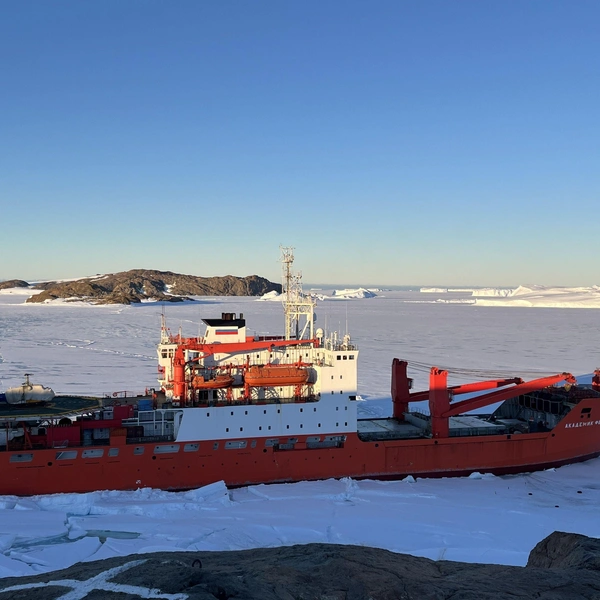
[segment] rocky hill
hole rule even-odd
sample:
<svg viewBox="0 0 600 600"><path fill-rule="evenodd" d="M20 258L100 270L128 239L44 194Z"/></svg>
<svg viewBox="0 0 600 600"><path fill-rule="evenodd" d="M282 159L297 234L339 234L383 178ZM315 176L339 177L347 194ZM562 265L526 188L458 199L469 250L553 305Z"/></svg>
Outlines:
<svg viewBox="0 0 600 600"><path fill-rule="evenodd" d="M63 282L48 282L32 286L43 291L29 298L26 302L37 303L58 299L91 301L97 304L125 304L138 303L144 300L150 300L176 302L185 300L192 296L259 296L274 290L280 292L281 285L273 283L264 278L254 275L246 277L227 276L217 277L203 277L152 270L137 269L119 273Z"/></svg>
<svg viewBox="0 0 600 600"><path fill-rule="evenodd" d="M65 570L28 577L6 578L0 581L0 600L53 600L58 598L131 600L142 598L161 598L175 600L224 600L228 599L267 600L499 600L513 599L579 600L600 598L600 540L579 535L555 532L532 549L527 567L435 561L368 547L315 544L225 552L164 552L128 556L77 564Z"/></svg>
<svg viewBox="0 0 600 600"><path fill-rule="evenodd" d="M23 280L12 279L14 280L0 281L0 290L4 289L17 288L26 288L30 287L29 283Z"/></svg>

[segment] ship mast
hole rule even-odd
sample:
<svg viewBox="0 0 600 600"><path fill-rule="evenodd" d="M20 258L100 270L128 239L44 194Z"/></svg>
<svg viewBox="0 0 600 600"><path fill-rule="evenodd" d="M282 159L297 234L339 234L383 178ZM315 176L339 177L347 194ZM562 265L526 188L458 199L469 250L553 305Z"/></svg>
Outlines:
<svg viewBox="0 0 600 600"><path fill-rule="evenodd" d="M310 339L314 338L314 311L315 301L309 296L304 295L302 289L302 277L301 272L295 273L292 272L292 266L294 259L294 248L290 247L280 247L281 252L282 274L282 299L284 308L285 320L285 339L303 339L307 331ZM306 321L301 332L300 329L301 317L305 315Z"/></svg>

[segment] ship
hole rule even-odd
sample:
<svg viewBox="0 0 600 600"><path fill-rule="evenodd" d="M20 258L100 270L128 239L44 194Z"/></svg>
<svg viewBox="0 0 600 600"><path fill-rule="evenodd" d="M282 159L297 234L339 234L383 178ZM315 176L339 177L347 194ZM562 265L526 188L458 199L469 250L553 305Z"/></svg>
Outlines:
<svg viewBox="0 0 600 600"><path fill-rule="evenodd" d="M315 299L302 291L301 276L293 272L293 248L282 248L282 302L285 326L282 335L258 335L250 333L243 314L227 313L204 319L205 333L191 338L169 330L163 313L158 346L157 383L139 394L116 392L102 397L64 396L29 381L7 394L10 401L0 402L0 494L29 495L102 490L131 490L146 487L183 491L223 480L230 487L334 478L381 479L464 476L475 472L499 475L533 471L583 461L600 455L600 369L595 371L591 384L579 384L570 372L557 373L530 380L515 376L486 378L470 383L448 385L449 368L429 367L429 388L415 392L409 370L415 363L395 357L391 362L391 416L384 418L361 418L358 408L363 400L357 388L359 348L349 334L315 328Z"/></svg>

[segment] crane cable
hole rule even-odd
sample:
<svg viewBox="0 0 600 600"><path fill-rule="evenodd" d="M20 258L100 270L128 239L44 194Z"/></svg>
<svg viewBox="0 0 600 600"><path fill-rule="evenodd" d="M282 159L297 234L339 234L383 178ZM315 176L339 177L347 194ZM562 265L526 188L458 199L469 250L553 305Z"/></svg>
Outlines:
<svg viewBox="0 0 600 600"><path fill-rule="evenodd" d="M535 370L531 369L523 370L519 369L517 370L499 369L491 370L470 368L463 368L451 367L438 364L437 367L448 372L448 376L465 377L477 379L507 378L517 376L524 376L530 378L538 378L555 374L546 370ZM406 360L410 368L418 372L425 373L429 373L432 365L416 361L410 361Z"/></svg>

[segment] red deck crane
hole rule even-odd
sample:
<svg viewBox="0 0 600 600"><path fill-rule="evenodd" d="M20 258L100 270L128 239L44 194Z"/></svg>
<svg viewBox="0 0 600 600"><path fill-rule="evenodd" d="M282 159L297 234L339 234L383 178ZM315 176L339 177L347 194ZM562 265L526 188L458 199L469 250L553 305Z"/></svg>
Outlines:
<svg viewBox="0 0 600 600"><path fill-rule="evenodd" d="M528 381L518 378L494 379L448 387L447 383L448 371L435 367L431 367L429 390L410 394L413 380L407 377L408 362L394 358L392 365L392 399L394 408L393 413L394 418L402 420L410 402L429 400L433 438L444 438L449 436L449 417L460 414L530 392L537 391L562 381L573 384L578 383L571 373L561 373ZM450 402L455 396L495 388L502 388L495 391L472 398L452 403Z"/></svg>

